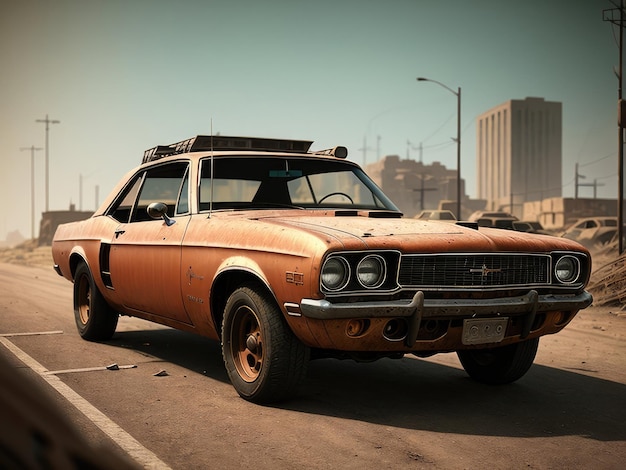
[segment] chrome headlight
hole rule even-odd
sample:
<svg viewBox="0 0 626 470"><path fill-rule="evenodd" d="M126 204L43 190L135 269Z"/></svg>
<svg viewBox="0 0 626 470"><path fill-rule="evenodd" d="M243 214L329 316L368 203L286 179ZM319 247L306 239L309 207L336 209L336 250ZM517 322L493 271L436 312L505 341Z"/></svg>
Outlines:
<svg viewBox="0 0 626 470"><path fill-rule="evenodd" d="M329 291L336 291L341 289L347 285L350 277L350 268L346 258L336 256L327 259L322 268L321 273L321 282L323 287Z"/></svg>
<svg viewBox="0 0 626 470"><path fill-rule="evenodd" d="M369 289L377 288L384 282L386 273L386 266L385 261L381 256L375 255L370 255L365 257L358 263L357 270L357 279L362 286Z"/></svg>
<svg viewBox="0 0 626 470"><path fill-rule="evenodd" d="M567 255L560 258L556 261L554 272L556 279L560 282L566 284L570 284L574 282L578 279L580 272L580 261L574 256Z"/></svg>

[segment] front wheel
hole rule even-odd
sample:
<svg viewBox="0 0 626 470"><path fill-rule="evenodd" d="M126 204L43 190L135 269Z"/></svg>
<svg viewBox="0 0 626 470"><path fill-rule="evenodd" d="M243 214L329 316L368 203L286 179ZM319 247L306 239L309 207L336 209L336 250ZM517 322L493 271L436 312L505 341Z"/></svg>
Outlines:
<svg viewBox="0 0 626 470"><path fill-rule="evenodd" d="M93 277L87 265L82 261L77 268L74 278L74 313L76 326L81 337L86 340L93 341L105 341L111 338L115 331L118 321L119 314L112 310L106 302L95 284Z"/></svg>
<svg viewBox="0 0 626 470"><path fill-rule="evenodd" d="M225 309L222 328L222 346L224 362L231 382L241 397L255 403L268 403L287 399L293 395L306 374L309 358L309 348L302 344L290 330L274 301L268 294L255 288L244 286L234 291L228 300Z"/></svg>
<svg viewBox="0 0 626 470"><path fill-rule="evenodd" d="M511 383L522 377L530 368L535 358L539 343L539 337L505 346L487 349L458 350L457 354L463 367L470 377L479 382L495 385Z"/></svg>

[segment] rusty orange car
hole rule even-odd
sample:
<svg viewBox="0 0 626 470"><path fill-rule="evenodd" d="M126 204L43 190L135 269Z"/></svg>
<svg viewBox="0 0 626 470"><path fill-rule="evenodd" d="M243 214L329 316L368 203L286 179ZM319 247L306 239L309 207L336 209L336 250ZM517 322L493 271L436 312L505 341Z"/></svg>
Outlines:
<svg viewBox="0 0 626 470"><path fill-rule="evenodd" d="M259 404L287 399L297 393L311 359L322 357L350 358L358 361L455 352L470 377L488 384L506 384L521 378L532 366L541 336L559 332L593 299L585 289L591 270L590 253L576 242L561 238L479 227L476 223L460 221L455 223L407 218L357 164L348 160L345 146L311 152L312 141L216 136L198 136L175 144L153 147L144 153L142 164L126 175L90 219L58 226L51 247L56 271L73 283L75 322L82 339L103 342L113 337L120 316L134 316L220 341L227 374L240 397Z"/></svg>

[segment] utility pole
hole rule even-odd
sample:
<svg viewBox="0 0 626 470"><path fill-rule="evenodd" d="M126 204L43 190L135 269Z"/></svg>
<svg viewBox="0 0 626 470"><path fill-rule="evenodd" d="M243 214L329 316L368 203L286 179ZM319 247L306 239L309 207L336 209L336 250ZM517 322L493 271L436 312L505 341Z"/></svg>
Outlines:
<svg viewBox="0 0 626 470"><path fill-rule="evenodd" d="M594 187L594 199L597 199L597 187L600 186L604 186L604 184L600 183L597 182L597 179L594 179L594 182L592 186Z"/></svg>
<svg viewBox="0 0 626 470"><path fill-rule="evenodd" d="M411 141L407 139L407 143L406 158L410 160L410 151L413 150L419 150L419 154L418 159L419 163L423 163L423 145L421 141L418 147L412 145Z"/></svg>
<svg viewBox="0 0 626 470"><path fill-rule="evenodd" d="M615 71L618 79L618 198L617 202L618 238L618 254L622 255L624 243L623 236L623 209L624 159L624 121L626 121L626 106L622 99L623 52L624 7L624 0L620 0L619 8L608 9L603 11L603 20L608 21L615 25L619 26L619 65L617 70ZM619 9L619 18L615 18L614 13Z"/></svg>
<svg viewBox="0 0 626 470"><path fill-rule="evenodd" d="M593 183L579 183L579 179L584 179L587 177L578 173L578 162L575 165L575 199L578 199L579 192L578 187L594 187L594 199L597 199L597 186L603 186L603 184L597 182L596 178Z"/></svg>
<svg viewBox="0 0 626 470"><path fill-rule="evenodd" d="M82 207L83 191L83 176L82 174L83 173L79 174L79 211L82 211Z"/></svg>
<svg viewBox="0 0 626 470"><path fill-rule="evenodd" d="M456 91L444 84L436 80L421 77L417 77L417 81L426 81L433 82L446 89L457 97L457 134L456 138L457 148L457 179L456 183L457 191L457 211L456 215L458 220L463 220L461 212L462 206L461 181L461 87L458 87L457 91Z"/></svg>
<svg viewBox="0 0 626 470"><path fill-rule="evenodd" d="M30 147L20 149L21 151L30 150L31 154L31 239L35 238L34 233L34 229L35 221L34 223L35 215L35 197L34 190L35 186L34 175L34 157L35 151L43 150L41 148L37 148L33 145Z"/></svg>
<svg viewBox="0 0 626 470"><path fill-rule="evenodd" d="M61 122L58 120L52 120L46 115L45 119L37 119L36 122L41 123L45 123L45 187L45 211L48 212L49 210L49 124L56 124Z"/></svg>
<svg viewBox="0 0 626 470"><path fill-rule="evenodd" d="M618 176L617 203L617 232L619 240L617 254L621 255L624 251L624 123L620 116L618 127L619 131L618 146L619 144L618 155L617 172ZM620 0L619 11L619 73L617 91L617 100L620 110L623 106L622 95L622 86L623 66L622 61L624 46L624 0Z"/></svg>
<svg viewBox="0 0 626 470"><path fill-rule="evenodd" d="M369 149L367 146L367 140L365 136L364 135L363 142L363 147L360 149L358 150L362 150L363 154L363 166L362 164L363 169L365 169L367 157L367 152Z"/></svg>
<svg viewBox="0 0 626 470"><path fill-rule="evenodd" d="M580 175L578 171L578 163L576 163L575 166L575 192L574 199L577 200L578 198L578 187L583 185L579 183L579 179L585 179L586 177L587 176Z"/></svg>
<svg viewBox="0 0 626 470"><path fill-rule="evenodd" d="M424 185L425 175L421 175L420 178L420 188L418 189L413 189L414 192L418 192L420 195L420 211L424 210L424 206L425 192L430 191L436 191L439 189L437 188L425 188Z"/></svg>

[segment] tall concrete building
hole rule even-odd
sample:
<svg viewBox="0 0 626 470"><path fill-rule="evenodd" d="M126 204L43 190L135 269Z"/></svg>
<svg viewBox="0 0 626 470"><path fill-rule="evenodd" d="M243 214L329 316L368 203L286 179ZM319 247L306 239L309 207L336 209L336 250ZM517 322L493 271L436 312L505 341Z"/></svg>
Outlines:
<svg viewBox="0 0 626 470"><path fill-rule="evenodd" d="M522 203L552 197L560 197L562 193L562 102L547 102L542 98L527 98L523 100L511 100L489 110L477 118L477 176L478 198L487 200L487 210L503 210L521 216Z"/></svg>

